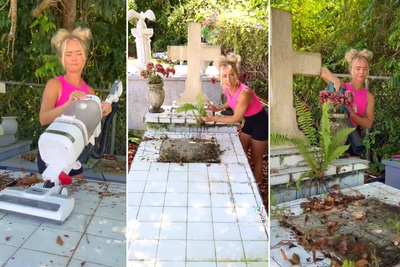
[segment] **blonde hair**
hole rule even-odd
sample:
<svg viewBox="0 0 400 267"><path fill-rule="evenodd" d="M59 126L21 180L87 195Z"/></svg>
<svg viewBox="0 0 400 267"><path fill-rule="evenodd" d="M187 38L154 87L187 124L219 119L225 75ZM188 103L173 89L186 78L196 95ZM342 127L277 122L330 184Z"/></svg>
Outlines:
<svg viewBox="0 0 400 267"><path fill-rule="evenodd" d="M66 45L69 40L76 40L79 44L82 50L84 59L88 53L88 49L90 41L92 37L91 31L87 28L82 29L80 26L72 31L69 31L65 29L61 29L57 31L56 35L51 39L51 45L55 48L57 56L61 58L61 62L64 68L65 68L64 62L64 58L66 49Z"/></svg>
<svg viewBox="0 0 400 267"><path fill-rule="evenodd" d="M221 86L223 86L222 83L222 74L223 68L228 67L230 67L233 71L237 81L239 81L239 66L241 59L240 55L234 54L235 53L230 53L226 56L222 56L224 55L219 56L214 62L213 65L219 70Z"/></svg>
<svg viewBox="0 0 400 267"><path fill-rule="evenodd" d="M354 67L359 59L363 59L367 62L368 68L368 75L369 73L369 62L373 55L372 52L369 51L365 49L361 51L359 51L355 49L351 49L350 51L346 53L345 58L348 63L350 68L354 68Z"/></svg>

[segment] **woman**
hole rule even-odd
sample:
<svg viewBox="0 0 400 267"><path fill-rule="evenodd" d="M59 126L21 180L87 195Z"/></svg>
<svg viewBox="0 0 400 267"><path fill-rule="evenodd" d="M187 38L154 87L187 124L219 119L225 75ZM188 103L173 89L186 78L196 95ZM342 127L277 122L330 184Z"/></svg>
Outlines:
<svg viewBox="0 0 400 267"><path fill-rule="evenodd" d="M358 108L357 113L350 112L349 114L350 120L360 134L361 134L361 127L367 128L369 129L372 125L374 118L374 97L364 86L364 82L369 73L369 61L372 57L372 53L368 50L358 51L355 49L351 49L345 56L345 58L349 64L349 71L351 75L351 83L345 83L335 76L326 68L322 68L321 78L328 82L330 81L334 83L335 90L338 91L342 87L354 93L354 102ZM347 156L358 157L361 155L356 154L350 146L346 154ZM348 139L346 144L350 144Z"/></svg>
<svg viewBox="0 0 400 267"><path fill-rule="evenodd" d="M91 31L88 29L83 29L80 26L71 32L61 28L52 39L51 44L55 47L60 60L65 71L65 74L49 80L44 90L39 117L41 125L44 126L51 124L73 101L85 98L88 94L95 95L94 89L86 84L81 77L88 53L88 46L91 36ZM40 175L46 168L45 162L41 158L38 152L37 162ZM83 167L78 170L71 170L70 176L76 178L83 178ZM102 102L103 117L108 115L111 111L111 104Z"/></svg>
<svg viewBox="0 0 400 267"><path fill-rule="evenodd" d="M253 172L257 183L261 182L263 171L263 155L268 143L268 115L260 101L254 92L248 87L239 81L239 67L240 55L229 54L227 57L221 56L213 64L219 69L221 84L227 97L227 102L218 108L213 105L209 104L207 108L214 112L220 111L230 107L234 112L233 117L218 117L214 116L202 117L203 121L213 121L230 124L239 122L244 116L245 123L240 135L240 140L243 148L246 155L251 146L251 158L254 165Z"/></svg>

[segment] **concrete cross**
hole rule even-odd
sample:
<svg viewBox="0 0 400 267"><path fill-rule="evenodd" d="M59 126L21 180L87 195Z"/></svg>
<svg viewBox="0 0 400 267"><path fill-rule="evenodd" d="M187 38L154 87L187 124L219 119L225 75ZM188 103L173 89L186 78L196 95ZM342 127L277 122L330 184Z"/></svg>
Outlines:
<svg viewBox="0 0 400 267"><path fill-rule="evenodd" d="M187 79L185 82L185 90L176 104L191 103L197 103L197 97L200 92L202 94L204 103L209 103L208 99L202 92L202 83L200 75L200 69L201 61L214 61L217 57L221 55L221 50L220 46L210 46L201 44L201 23L196 23L190 22L188 25L188 46L168 46L168 58L171 60L187 60L188 64L188 70Z"/></svg>
<svg viewBox="0 0 400 267"><path fill-rule="evenodd" d="M270 128L272 133L278 133L292 137L301 137L305 135L297 128L296 111L293 105L293 75L318 76L321 74L321 55L318 53L314 53L295 51L292 48L292 15L290 12L274 8L270 8L269 35L269 40L270 70L269 78L270 82L270 103L271 107L270 114Z"/></svg>

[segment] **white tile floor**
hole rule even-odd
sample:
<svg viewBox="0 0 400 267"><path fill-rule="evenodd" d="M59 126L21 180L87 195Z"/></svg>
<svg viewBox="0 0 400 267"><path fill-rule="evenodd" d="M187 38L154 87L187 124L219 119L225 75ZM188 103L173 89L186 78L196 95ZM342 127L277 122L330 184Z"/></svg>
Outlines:
<svg viewBox="0 0 400 267"><path fill-rule="evenodd" d="M126 266L126 184L87 181L87 183L74 183L68 186L70 195L75 198L75 206L71 215L64 223L60 225L21 215L0 213L0 266L14 267L25 266L62 266L75 267ZM57 236L60 236L63 242L63 246L56 244ZM110 192L113 196L102 196L102 192ZM10 173L18 178L22 173ZM3 170L0 174L5 174ZM7 242L6 237L10 237Z"/></svg>
<svg viewBox="0 0 400 267"><path fill-rule="evenodd" d="M270 241L270 267L288 267L293 265L289 262L284 260L281 253L281 249L284 250L288 258L292 258L293 253L299 254L301 266L314 267L331 266L331 260L318 251L316 257L317 258L322 259L316 263L312 263L312 252L308 251L298 243L294 237L294 233L289 229L281 227L276 220L271 220L270 232L271 236ZM400 190L381 183L375 182L376 183L366 184L351 188L347 188L340 191L344 194L355 195L357 190L368 198L371 197L375 197L387 203L397 205L400 203ZM306 199L300 199L289 202L280 204L277 207L285 205L288 208L285 210L293 215L298 215L302 213L301 203L307 201ZM282 244L288 241L297 246L291 248L287 245ZM311 261L307 261L308 258Z"/></svg>
<svg viewBox="0 0 400 267"><path fill-rule="evenodd" d="M262 202L248 162L239 157L244 155L237 134L204 134L200 137L206 139L216 138L224 152L220 164L192 163L184 163L182 167L179 163L157 163L158 153L162 140L143 141L139 147L128 176L128 267L144 266L159 267L254 267L268 266L268 221L262 221L262 217L256 213L256 209ZM168 138L199 137L195 134L168 134ZM165 134L147 132L145 136L156 139ZM266 217L265 209L262 216Z"/></svg>

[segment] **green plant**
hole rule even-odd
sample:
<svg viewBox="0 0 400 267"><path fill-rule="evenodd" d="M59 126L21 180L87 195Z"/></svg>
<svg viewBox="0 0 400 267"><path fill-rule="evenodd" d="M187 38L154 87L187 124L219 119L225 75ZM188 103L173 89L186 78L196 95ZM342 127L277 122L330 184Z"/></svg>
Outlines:
<svg viewBox="0 0 400 267"><path fill-rule="evenodd" d="M150 62L149 62L144 70L141 70L140 75L143 77L148 79L148 83L151 84L163 84L163 76L167 78L168 78L170 73L175 74L175 69L172 67L168 67L165 69L162 65L158 63L154 66L154 63Z"/></svg>
<svg viewBox="0 0 400 267"><path fill-rule="evenodd" d="M217 40L218 32L219 21L218 16L218 12L216 11L215 10L212 17L208 17L202 24L202 40L208 43L212 44L216 44Z"/></svg>
<svg viewBox="0 0 400 267"><path fill-rule="evenodd" d="M193 105L192 103L187 103L183 104L176 109L176 112L183 112L192 111L192 113L196 120L198 124L200 124L201 125L205 123L201 120L201 117L203 117L207 116L207 113L205 109L204 108L204 104L202 100L202 95L199 93L197 97L197 105ZM197 110L198 114L196 114L195 110L196 112Z"/></svg>
<svg viewBox="0 0 400 267"><path fill-rule="evenodd" d="M356 128L345 128L338 131L336 135L332 137L331 132L331 124L328 111L329 111L329 106L328 102L324 102L322 109L322 115L319 134L318 135L314 127L311 112L307 105L303 104L296 100L296 108L298 116L298 123L306 138L290 138L286 135L275 133L271 134L270 138L272 146L282 145L288 143L294 144L299 150L304 160L311 169L311 171L304 173L302 173L296 183L296 187L300 190L300 183L303 178L314 178L323 179L328 168L331 163L342 155L349 147L349 145L340 145L340 142L350 134ZM317 141L317 137L319 137L319 142Z"/></svg>

